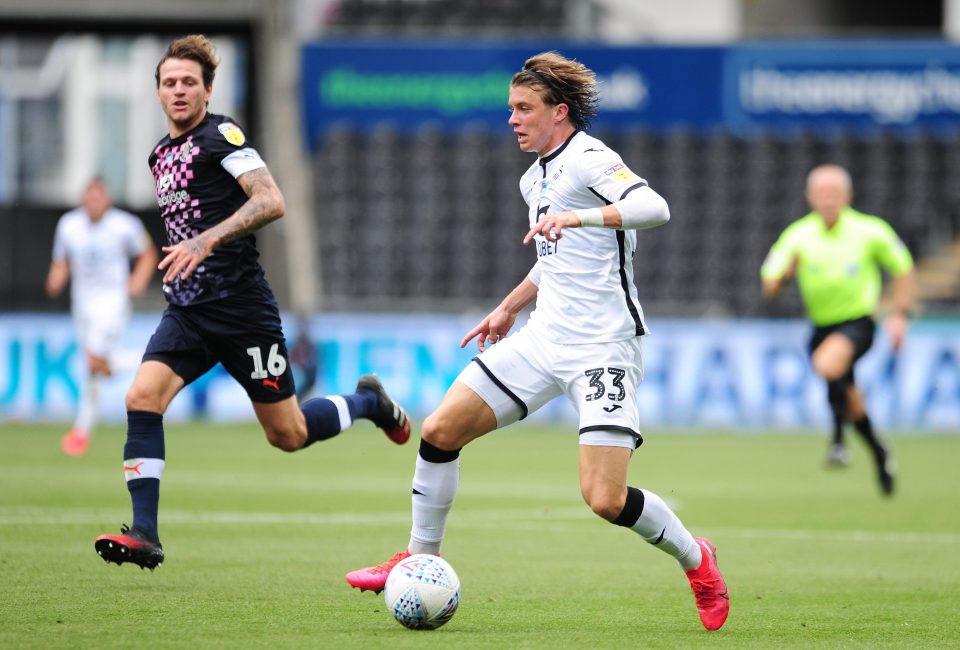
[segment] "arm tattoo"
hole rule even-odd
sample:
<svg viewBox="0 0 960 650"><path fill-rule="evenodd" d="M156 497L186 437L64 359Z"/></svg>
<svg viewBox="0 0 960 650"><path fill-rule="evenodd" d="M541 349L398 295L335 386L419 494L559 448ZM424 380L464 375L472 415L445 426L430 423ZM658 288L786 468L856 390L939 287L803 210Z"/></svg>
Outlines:
<svg viewBox="0 0 960 650"><path fill-rule="evenodd" d="M242 174L237 180L249 198L234 214L205 233L215 239L219 245L230 243L247 235L282 216L283 212L283 199L270 173L265 166Z"/></svg>

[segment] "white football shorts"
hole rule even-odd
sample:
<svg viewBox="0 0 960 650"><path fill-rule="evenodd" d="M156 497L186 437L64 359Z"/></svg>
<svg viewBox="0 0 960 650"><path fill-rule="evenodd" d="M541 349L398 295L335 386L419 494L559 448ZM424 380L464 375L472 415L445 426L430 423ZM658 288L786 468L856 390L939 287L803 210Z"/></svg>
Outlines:
<svg viewBox="0 0 960 650"><path fill-rule="evenodd" d="M84 352L109 359L113 350L118 344L122 337L130 316L130 307L127 300L101 300L94 304L80 305L73 309L73 315L78 343Z"/></svg>
<svg viewBox="0 0 960 650"><path fill-rule="evenodd" d="M614 342L569 345L554 343L538 333L535 327L528 324L480 354L461 372L457 379L478 394L493 410L500 428L522 419L561 394L566 394L579 413L580 445L638 447L643 441L639 428L639 413L636 394L643 377L641 341L640 337Z"/></svg>

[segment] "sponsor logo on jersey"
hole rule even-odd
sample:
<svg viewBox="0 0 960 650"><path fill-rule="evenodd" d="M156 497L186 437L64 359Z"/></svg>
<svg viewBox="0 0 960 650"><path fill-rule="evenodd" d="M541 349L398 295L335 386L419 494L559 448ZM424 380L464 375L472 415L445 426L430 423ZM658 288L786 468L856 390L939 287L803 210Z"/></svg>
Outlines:
<svg viewBox="0 0 960 650"><path fill-rule="evenodd" d="M164 175L158 180L157 185L157 193L160 194L165 192L172 187L174 182L174 178L172 172Z"/></svg>
<svg viewBox="0 0 960 650"><path fill-rule="evenodd" d="M158 205L161 207L165 207L171 205L179 205L187 202L190 200L190 196L186 190L178 190L180 191L169 192L158 196Z"/></svg>
<svg viewBox="0 0 960 650"><path fill-rule="evenodd" d="M637 178L623 163L617 163L604 170L604 174L617 181L628 181Z"/></svg>
<svg viewBox="0 0 960 650"><path fill-rule="evenodd" d="M220 132L228 142L236 146L242 146L245 142L245 136L238 126L232 123L226 122L217 127Z"/></svg>
<svg viewBox="0 0 960 650"><path fill-rule="evenodd" d="M165 207L169 205L178 205L186 202L190 200L188 192L184 189L177 191L172 191L176 186L176 182L173 174L169 173L160 177L157 183L157 199L159 207Z"/></svg>

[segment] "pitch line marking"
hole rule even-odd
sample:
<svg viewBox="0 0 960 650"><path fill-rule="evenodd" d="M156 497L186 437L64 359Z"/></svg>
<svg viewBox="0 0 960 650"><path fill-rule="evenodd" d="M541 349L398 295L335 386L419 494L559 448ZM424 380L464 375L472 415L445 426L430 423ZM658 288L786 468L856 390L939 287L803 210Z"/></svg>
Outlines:
<svg viewBox="0 0 960 650"><path fill-rule="evenodd" d="M176 524L263 525L319 525L323 526L350 525L364 526L408 524L411 518L407 511L385 512L272 513L216 512L193 512L178 510L161 511L162 522ZM937 531L924 532L815 529L710 528L702 532L721 538L776 540L916 544L947 544L960 545L960 533ZM573 529L596 522L585 507L571 508L544 508L453 511L450 517L450 528L488 528L494 524L522 530ZM71 525L108 525L129 516L129 511L111 510L20 508L0 508L0 526Z"/></svg>

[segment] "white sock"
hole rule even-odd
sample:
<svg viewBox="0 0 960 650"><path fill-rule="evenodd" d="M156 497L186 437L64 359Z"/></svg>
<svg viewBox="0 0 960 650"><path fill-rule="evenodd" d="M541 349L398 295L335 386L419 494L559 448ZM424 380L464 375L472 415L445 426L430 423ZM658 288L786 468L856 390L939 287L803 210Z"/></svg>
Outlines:
<svg viewBox="0 0 960 650"><path fill-rule="evenodd" d="M412 554L425 553L438 555L443 537L447 518L454 501L459 481L459 458L449 462L439 463L428 462L418 454L413 482L412 511L413 526L411 530L408 551Z"/></svg>
<svg viewBox="0 0 960 650"><path fill-rule="evenodd" d="M76 418L74 423L73 430L81 432L88 436L91 434L96 423L98 412L98 398L99 376L91 374L87 376L81 391Z"/></svg>
<svg viewBox="0 0 960 650"><path fill-rule="evenodd" d="M684 571L698 568L702 561L700 547L679 519L661 498L648 490L642 489L644 497L643 509L638 520L631 528L646 541L677 559Z"/></svg>

